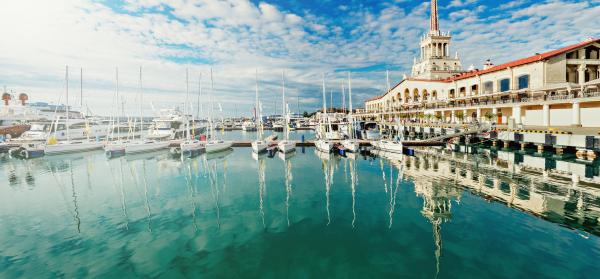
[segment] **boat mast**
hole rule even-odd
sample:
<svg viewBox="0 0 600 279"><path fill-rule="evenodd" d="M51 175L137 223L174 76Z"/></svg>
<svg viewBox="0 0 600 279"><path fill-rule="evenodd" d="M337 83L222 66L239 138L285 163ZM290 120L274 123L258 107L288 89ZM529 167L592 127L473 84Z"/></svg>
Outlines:
<svg viewBox="0 0 600 279"><path fill-rule="evenodd" d="M351 132L350 139L353 139L354 137L354 132L353 123L354 125L353 113L352 98L351 75L349 71L348 73L348 82L349 102L349 112L350 128Z"/></svg>
<svg viewBox="0 0 600 279"><path fill-rule="evenodd" d="M285 100L285 71L282 71L282 116L283 116L285 120L284 121L285 126L284 127L285 140L288 140L289 135L288 134L288 121L287 108Z"/></svg>
<svg viewBox="0 0 600 279"><path fill-rule="evenodd" d="M69 127L69 122L68 124L69 116L69 100L68 89L69 85L68 82L69 78L68 73L69 73L68 66L67 64L66 69L65 77L66 87L66 111L66 118L65 122L66 126L66 132L67 142L70 142Z"/></svg>
<svg viewBox="0 0 600 279"><path fill-rule="evenodd" d="M140 139L143 139L143 96L143 92L142 73L142 68L140 65L139 71L139 75L140 103L139 111L140 115L139 119L140 123L139 122L140 134Z"/></svg>
<svg viewBox="0 0 600 279"><path fill-rule="evenodd" d="M201 118L201 114L203 114L203 111L202 106L200 102L200 100L202 93L202 75L200 72L199 77L198 90L197 103L196 118L200 120Z"/></svg>
<svg viewBox="0 0 600 279"><path fill-rule="evenodd" d="M211 140L214 140L214 134L213 115L213 102L214 88L214 84L212 66L210 69L210 75L211 87L209 99L210 103L209 118L210 134Z"/></svg>
<svg viewBox="0 0 600 279"><path fill-rule="evenodd" d="M262 124L261 126L262 118L260 112L259 97L258 76L258 71L259 70L255 69L255 117L256 117L255 121L257 128L257 140L260 140L262 137Z"/></svg>
<svg viewBox="0 0 600 279"><path fill-rule="evenodd" d="M187 67L186 70L186 97L184 106L185 106L184 112L185 112L186 129L185 134L186 132L186 139L190 140L190 125L188 117L188 111L190 115L192 113L190 112L189 111L188 105L189 103L189 72Z"/></svg>
<svg viewBox="0 0 600 279"><path fill-rule="evenodd" d="M83 68L81 68L80 71L80 106L82 110L83 108Z"/></svg>

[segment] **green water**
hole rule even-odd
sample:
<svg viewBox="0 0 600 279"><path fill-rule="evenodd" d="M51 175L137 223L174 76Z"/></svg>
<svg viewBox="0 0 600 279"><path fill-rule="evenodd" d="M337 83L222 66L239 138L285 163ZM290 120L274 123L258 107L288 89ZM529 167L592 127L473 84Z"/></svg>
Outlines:
<svg viewBox="0 0 600 279"><path fill-rule="evenodd" d="M223 154L183 160L173 159L165 152L107 160L101 152L27 160L0 158L0 278L165 277L238 278L597 278L600 271L599 191L593 186L573 186L569 181L546 179L535 173L512 173L485 168L481 165L464 166L448 159L447 155L434 156L420 154L415 157L391 156L387 159L372 157L345 158L320 154L310 147L285 160L279 156L253 158L249 148L238 148Z"/></svg>

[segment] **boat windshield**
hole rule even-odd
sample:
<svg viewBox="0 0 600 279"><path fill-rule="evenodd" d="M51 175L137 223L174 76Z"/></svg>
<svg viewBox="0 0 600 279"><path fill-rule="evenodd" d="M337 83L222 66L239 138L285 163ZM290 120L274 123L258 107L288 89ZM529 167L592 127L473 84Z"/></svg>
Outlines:
<svg viewBox="0 0 600 279"><path fill-rule="evenodd" d="M156 128L159 130L170 130L171 128L171 122L167 121L157 121L156 124Z"/></svg>
<svg viewBox="0 0 600 279"><path fill-rule="evenodd" d="M30 132L31 131L44 131L46 130L46 126L48 125L44 124L38 123L36 124L31 124Z"/></svg>

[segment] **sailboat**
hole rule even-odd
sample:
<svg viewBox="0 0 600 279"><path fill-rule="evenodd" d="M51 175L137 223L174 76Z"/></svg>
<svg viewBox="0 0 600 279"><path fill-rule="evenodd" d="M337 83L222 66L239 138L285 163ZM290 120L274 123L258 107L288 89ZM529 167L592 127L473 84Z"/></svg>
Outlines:
<svg viewBox="0 0 600 279"><path fill-rule="evenodd" d="M125 154L125 142L118 137L120 136L117 132L117 139L114 138L115 128L115 123L118 118L117 115L119 99L119 88L118 67L116 70L116 80L115 103L116 101L115 108L115 113L112 120L111 131L109 135L112 139L112 141L107 141L104 147L105 153L108 157L113 157ZM118 122L116 125L120 125Z"/></svg>
<svg viewBox="0 0 600 279"><path fill-rule="evenodd" d="M161 141L148 139L145 137L143 132L141 132L140 139L133 141L127 142L125 145L125 153L128 155L140 153L149 152L155 151L168 148L170 144L168 141ZM139 80L140 84L140 130L142 126L142 113L143 97L142 74L142 69L140 66L140 76Z"/></svg>
<svg viewBox="0 0 600 279"><path fill-rule="evenodd" d="M296 142L294 141L289 140L289 121L290 119L289 110L285 101L285 73L282 73L282 88L283 110L283 114L285 119L284 128L284 135L285 139L280 141L278 144L278 149L282 152L284 153L288 153L294 151L296 146Z"/></svg>
<svg viewBox="0 0 600 279"><path fill-rule="evenodd" d="M401 141L399 139L399 129L397 138L392 135L392 139L382 139L378 141L376 141L372 143L373 147L383 151L397 153L402 153L403 151L403 145ZM390 91L389 77L389 73L390 72L386 71L386 76L388 91ZM397 124L399 127L399 119L397 119Z"/></svg>
<svg viewBox="0 0 600 279"><path fill-rule="evenodd" d="M66 66L65 80L66 86L65 93L66 91L66 105L65 116L66 130L67 140L62 142L58 142L54 140L48 140L44 148L45 155L52 155L86 151L98 149L101 149L103 145L101 142L92 140L89 139L89 133L88 135L88 139L83 140L71 141L69 134L69 106L68 85L69 75L68 66Z"/></svg>
<svg viewBox="0 0 600 279"><path fill-rule="evenodd" d="M255 88L255 117L257 132L257 136L256 140L251 143L252 149L254 153L260 153L265 151L268 147L268 142L262 139L264 131L263 127L262 118L262 108L259 101L258 78L258 73L256 69L255 80L256 85Z"/></svg>
<svg viewBox="0 0 600 279"><path fill-rule="evenodd" d="M314 143L317 150L328 153L332 151L333 147L333 142L328 140L325 134L323 133L318 133L319 137ZM323 114L320 119L319 128L319 130L323 130L322 129L323 124L324 126L323 119L328 122L329 126L331 126L331 124L327 115L325 89L326 91L325 84L325 76L323 73L323 83L322 88L323 92ZM328 128L331 130L331 127Z"/></svg>
<svg viewBox="0 0 600 279"><path fill-rule="evenodd" d="M353 110L352 101L352 91L350 73L348 73L348 79L349 101L349 111L348 115L349 125L349 138L343 141L342 144L346 151L352 152L354 153L359 151L360 145L358 141L353 137L355 137L354 126Z"/></svg>
<svg viewBox="0 0 600 279"><path fill-rule="evenodd" d="M172 153L177 154L183 156L192 156L201 152L204 148L204 143L192 137L191 134L189 124L190 126L190 121L186 120L186 139L182 142L181 142L179 146L172 149ZM186 100L185 105L187 109L189 100L189 80L188 71L186 68ZM186 113L186 116L192 114L190 113ZM192 118L192 124L194 121Z"/></svg>
<svg viewBox="0 0 600 279"><path fill-rule="evenodd" d="M213 104L212 100L214 93L214 85L213 78L212 69L210 70L211 86L211 94L210 99L211 99L209 123L210 129L210 141L207 142L205 147L206 153L213 153L226 150L232 147L233 142L229 141L219 140L215 138L214 126L213 115Z"/></svg>

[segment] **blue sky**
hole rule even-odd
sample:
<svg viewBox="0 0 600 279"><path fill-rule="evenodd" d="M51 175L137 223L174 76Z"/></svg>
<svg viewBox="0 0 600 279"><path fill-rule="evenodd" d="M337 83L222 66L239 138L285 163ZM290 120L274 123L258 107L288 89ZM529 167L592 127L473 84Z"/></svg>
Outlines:
<svg viewBox="0 0 600 279"><path fill-rule="evenodd" d="M386 88L385 69L390 70L391 84L398 82L404 73L409 74L412 59L417 53L419 37L428 29L429 1L388 0L368 1L315 0L293 1L214 0L59 0L53 1L9 0L0 11L0 33L4 35L0 48L0 84L17 92L28 92L32 100L57 101L64 90L64 64L72 68L70 91L79 91L79 69L84 68L84 101L94 113L109 114L114 107L115 68L119 67L120 88L129 111L137 111L138 89L138 69L142 65L145 97L144 114L152 114L151 103L156 108L180 105L185 99L185 68L189 69L191 94L197 94L200 75L204 94L208 93L210 67L214 70L215 101L221 103L226 115L236 112L250 115L254 97L254 73L257 68L265 113L281 110L281 73L285 69L290 107L295 109L299 99L301 110L314 110L321 106L321 75L326 72L328 91L333 90L335 106L341 103L341 87L348 71L353 72L353 91L355 106L362 106L365 99L381 93ZM440 28L453 34L452 51L458 52L466 69L472 64L478 67L488 58L500 63L582 41L589 37L600 37L600 0L495 1L487 0L439 0ZM78 94L71 94L70 102L77 102Z"/></svg>

